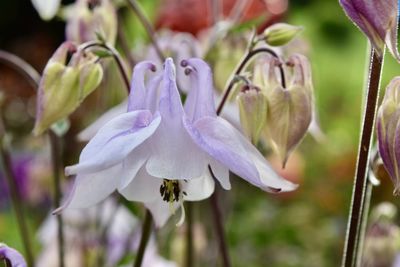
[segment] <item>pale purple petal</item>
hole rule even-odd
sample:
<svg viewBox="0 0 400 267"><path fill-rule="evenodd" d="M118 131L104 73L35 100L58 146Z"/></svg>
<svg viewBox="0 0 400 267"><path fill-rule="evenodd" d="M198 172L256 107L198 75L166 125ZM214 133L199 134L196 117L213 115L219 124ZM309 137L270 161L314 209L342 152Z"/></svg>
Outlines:
<svg viewBox="0 0 400 267"><path fill-rule="evenodd" d="M398 58L397 45L397 31L398 9L398 0L339 0L340 3L348 16L367 36L380 55L382 55L384 43L385 41L394 57Z"/></svg>
<svg viewBox="0 0 400 267"><path fill-rule="evenodd" d="M67 208L86 208L94 205L102 201L106 198L116 190L120 182L121 172L121 164L112 167L95 173L78 175L75 180L74 185L68 197L61 207L57 209L54 213L58 213L63 210Z"/></svg>
<svg viewBox="0 0 400 267"><path fill-rule="evenodd" d="M79 133L77 137L78 141L88 141L95 136L98 131L108 122L112 119L122 114L126 113L128 103L127 99L119 104L113 107L103 114L91 124L86 128Z"/></svg>
<svg viewBox="0 0 400 267"><path fill-rule="evenodd" d="M177 120L169 118L163 118L162 122L149 143L152 152L146 164L146 166L148 173L159 178L174 179L190 179L199 177L204 174L204 173L207 168L207 160L208 156L194 143L184 128L181 117Z"/></svg>
<svg viewBox="0 0 400 267"><path fill-rule="evenodd" d="M146 146L146 143L143 143L133 151L123 160L122 165L121 182L119 186L120 190L125 188L135 177L147 160L149 156L149 146Z"/></svg>
<svg viewBox="0 0 400 267"><path fill-rule="evenodd" d="M207 198L210 197L213 192L214 192L215 184L214 180L208 172L206 174L199 178L189 180L185 181L181 181L181 185L182 191L186 193L183 197L184 200L189 201L199 201Z"/></svg>
<svg viewBox="0 0 400 267"><path fill-rule="evenodd" d="M128 103L128 112L134 110L145 109L146 100L146 95L145 76L145 72L149 70L156 71L156 67L152 62L148 61L144 61L137 64L134 69L132 77L131 86Z"/></svg>
<svg viewBox="0 0 400 267"><path fill-rule="evenodd" d="M295 189L297 186L289 182L280 177L272 168L260 153L242 134L226 121L220 117L216 118L206 117L197 121L193 127L188 121L185 125L193 140L205 151L212 157L228 168L233 172L250 183L264 190L272 192L290 191Z"/></svg>
<svg viewBox="0 0 400 267"><path fill-rule="evenodd" d="M164 64L164 70L163 83L160 95L159 108L160 113L163 119L166 117L178 119L182 117L184 113L182 104L179 92L177 88L176 81L176 72L173 60L171 58L167 58Z"/></svg>
<svg viewBox="0 0 400 267"><path fill-rule="evenodd" d="M119 192L127 199L131 201L146 202L153 202L157 200L157 198L161 198L160 189L163 180L154 177L148 174L145 168L143 166L139 171L136 176L128 185L124 187L119 189Z"/></svg>
<svg viewBox="0 0 400 267"><path fill-rule="evenodd" d="M76 165L67 167L65 170L67 175L82 173L80 174L94 172L106 169L119 163L132 151L149 137L153 135L160 123L161 119L159 116L154 118L150 111L144 110L140 110L123 114L115 118L106 124L87 145L83 150L80 157L80 163Z"/></svg>
<svg viewBox="0 0 400 267"><path fill-rule="evenodd" d="M26 267L27 265L22 255L16 250L5 245L0 243L0 261L4 260L2 259L8 259L11 264L12 267Z"/></svg>
<svg viewBox="0 0 400 267"><path fill-rule="evenodd" d="M182 61L181 65L185 67L190 67L188 76L190 76L192 85L187 97L185 104L185 112L188 117L192 122L196 120L205 116L216 116L216 112L214 102L214 93L212 72L210 68L207 63L200 59L196 58L192 58L187 60Z"/></svg>
<svg viewBox="0 0 400 267"><path fill-rule="evenodd" d="M145 104L146 109L147 109L154 113L157 111L158 107L158 103L160 91L160 84L163 77L164 76L160 73L161 74L157 75L150 80L147 85L147 90Z"/></svg>
<svg viewBox="0 0 400 267"><path fill-rule="evenodd" d="M207 155L196 146L184 128L182 120L184 113L179 94L176 85L174 66L171 59L167 59L165 65L163 85L161 93L161 98L159 106L159 111L162 117L162 121L158 129L152 137L151 141L152 153L147 162L146 167L149 174L160 178L173 179L188 179L200 177L204 173L207 166Z"/></svg>
<svg viewBox="0 0 400 267"><path fill-rule="evenodd" d="M218 181L225 190L230 190L231 188L230 178L229 169L218 162L217 160L211 159L210 164L211 170L213 174Z"/></svg>

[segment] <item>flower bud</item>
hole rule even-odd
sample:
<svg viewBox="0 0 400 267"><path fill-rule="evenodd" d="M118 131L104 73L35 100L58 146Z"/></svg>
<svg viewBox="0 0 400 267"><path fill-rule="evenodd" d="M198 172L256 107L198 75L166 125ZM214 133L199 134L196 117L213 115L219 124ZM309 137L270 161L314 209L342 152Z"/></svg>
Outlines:
<svg viewBox="0 0 400 267"><path fill-rule="evenodd" d="M389 50L396 59L400 62L400 57L397 48L397 36L398 14L398 0L339 0L340 3L350 20L352 20L355 24L369 39L371 43L379 55L382 56L385 43Z"/></svg>
<svg viewBox="0 0 400 267"><path fill-rule="evenodd" d="M66 36L68 40L78 43L82 43L95 40L100 36L107 42L113 45L115 43L117 31L117 19L116 10L110 0L78 0L72 10L71 14L69 14L66 29Z"/></svg>
<svg viewBox="0 0 400 267"><path fill-rule="evenodd" d="M299 33L303 30L303 28L299 26L294 26L289 24L283 23L277 23L265 29L264 34L264 39L268 45L275 46L281 46L285 45L294 39L297 35Z"/></svg>
<svg viewBox="0 0 400 267"><path fill-rule="evenodd" d="M382 203L372 210L371 222L366 234L365 244L362 262L362 266L394 266L393 263L400 248L400 228L394 223L397 210L395 206L389 203Z"/></svg>
<svg viewBox="0 0 400 267"><path fill-rule="evenodd" d="M66 117L76 109L80 104L100 83L102 79L103 71L100 64L96 63L97 57L89 52L78 50L76 46L70 42L64 42L57 50L47 64L45 68L39 85L38 92L36 119L34 131L35 135L41 134L46 130L54 123ZM72 54L71 59L67 62L68 56Z"/></svg>
<svg viewBox="0 0 400 267"><path fill-rule="evenodd" d="M275 149L281 158L284 167L290 153L294 149L304 136L310 124L312 112L309 93L304 87L292 86L286 89L279 87L275 88L268 96L268 115L267 119L269 136Z"/></svg>
<svg viewBox="0 0 400 267"><path fill-rule="evenodd" d="M244 90L239 93L237 97L237 101L239 108L240 122L243 129L246 135L250 138L253 143L257 143L259 139L261 132L264 127L266 122L267 112L267 99L265 95L261 92L259 88L252 86L246 85Z"/></svg>
<svg viewBox="0 0 400 267"><path fill-rule="evenodd" d="M280 84L268 92L268 102L267 131L274 149L280 155L284 168L290 153L300 142L305 135L311 122L313 110L313 95L310 69L308 61L306 58L300 55L294 55L289 60L287 64L293 68L292 76L287 88L283 88Z"/></svg>
<svg viewBox="0 0 400 267"><path fill-rule="evenodd" d="M377 127L376 125L378 139L379 151L381 157L384 165L393 182L395 187L394 192L395 195L399 195L400 191L399 169L400 159L400 150L398 149L400 145L400 77L395 77L386 88L385 96L380 107L379 108L377 118Z"/></svg>

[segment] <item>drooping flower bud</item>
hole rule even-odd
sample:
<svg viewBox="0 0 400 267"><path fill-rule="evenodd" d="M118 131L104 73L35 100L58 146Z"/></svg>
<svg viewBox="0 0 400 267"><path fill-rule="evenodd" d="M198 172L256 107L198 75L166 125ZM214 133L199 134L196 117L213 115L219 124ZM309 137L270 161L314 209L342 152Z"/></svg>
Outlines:
<svg viewBox="0 0 400 267"><path fill-rule="evenodd" d="M312 87L310 87L311 75L310 67L307 59L303 56L297 54L290 57L287 64L293 68L291 79L286 88L279 85L268 92L268 104L267 129L269 137L274 148L281 158L284 167L290 153L300 142L308 130L312 117L312 102L313 96Z"/></svg>
<svg viewBox="0 0 400 267"><path fill-rule="evenodd" d="M294 26L286 23L276 23L265 29L264 34L264 39L268 45L273 46L281 46L285 45L294 39L297 35L299 33L303 30L303 28L298 26Z"/></svg>
<svg viewBox="0 0 400 267"><path fill-rule="evenodd" d="M259 88L250 85L246 85L242 91L238 94L237 99L238 104L239 108L240 120L241 125L246 135L250 138L253 143L257 143L259 139L261 133L265 125L267 116L267 99L265 95L261 92Z"/></svg>
<svg viewBox="0 0 400 267"><path fill-rule="evenodd" d="M386 170L390 176L395 186L394 195L399 195L400 191L400 176L399 172L400 160L400 150L398 149L400 145L400 77L395 77L389 84L386 89L385 96L381 105L379 108L377 118L377 132L379 148L379 152Z"/></svg>
<svg viewBox="0 0 400 267"><path fill-rule="evenodd" d="M117 17L115 8L109 0L78 0L72 9L70 15L69 13L66 29L66 36L68 40L78 43L82 43L90 41L97 40L99 36L112 45L115 43L117 32Z"/></svg>
<svg viewBox="0 0 400 267"><path fill-rule="evenodd" d="M400 62L400 57L397 48L398 9L398 0L339 0L340 3L347 15L355 24L369 39L373 46L380 56L382 56L384 47L386 45L393 56Z"/></svg>
<svg viewBox="0 0 400 267"><path fill-rule="evenodd" d="M393 204L387 203L382 203L372 210L372 213L370 225L367 230L361 266L396 266L392 265L400 248L400 228L395 223L395 216L397 212L396 208Z"/></svg>
<svg viewBox="0 0 400 267"><path fill-rule="evenodd" d="M96 63L97 57L91 53L86 51L78 50L76 46L70 42L64 42L57 50L46 65L39 85L38 92L36 119L34 131L35 135L41 134L46 130L54 123L66 117L76 109L81 103L100 83L102 79L103 73L101 65ZM69 56L71 56L70 60L68 61Z"/></svg>

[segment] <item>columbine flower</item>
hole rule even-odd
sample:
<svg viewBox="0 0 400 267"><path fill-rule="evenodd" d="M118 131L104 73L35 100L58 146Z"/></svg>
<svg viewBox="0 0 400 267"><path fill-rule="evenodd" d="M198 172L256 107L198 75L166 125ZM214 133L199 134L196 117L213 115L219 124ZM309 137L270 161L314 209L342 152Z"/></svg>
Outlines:
<svg viewBox="0 0 400 267"><path fill-rule="evenodd" d="M400 144L399 133L399 129L398 125L400 120L400 77L395 77L386 88L385 96L381 105L379 108L377 118L377 132L379 148L379 152L385 167L391 178L395 187L394 192L395 196L399 194L400 186L399 161L400 157L400 151L398 148Z"/></svg>
<svg viewBox="0 0 400 267"><path fill-rule="evenodd" d="M35 8L38 12L40 16L43 20L50 20L57 14L61 1L62 0L32 0L32 3Z"/></svg>
<svg viewBox="0 0 400 267"><path fill-rule="evenodd" d="M4 260L10 264L12 264L9 266L16 267L26 267L27 265L24 259L20 253L14 249L9 247L6 245L2 243L0 243L0 261L2 261Z"/></svg>
<svg viewBox="0 0 400 267"><path fill-rule="evenodd" d="M78 49L72 42L64 42L55 52L45 67L39 86L38 91L36 119L34 131L35 134L41 134L46 130L54 123L66 117L76 109L80 104L101 82L103 73L101 65L96 63L97 59L92 53ZM70 60L67 59L70 54L71 56Z"/></svg>
<svg viewBox="0 0 400 267"><path fill-rule="evenodd" d="M155 66L149 62L142 62L136 66L133 75L131 93L129 97L128 112L113 119L103 127L82 151L79 164L65 168L67 175L77 175L75 185L69 199L63 207L88 207L104 199L116 189L129 200L143 202L152 213L158 226L162 226L178 206L182 206L183 200L196 201L209 197L214 189L213 174L223 187L230 190L229 169L251 183L269 192L293 191L296 186L278 176L254 146L237 130L225 120L216 115L213 97L212 76L210 68L201 59L190 59L181 64L187 68L186 73L192 78L192 86L184 107L177 89L174 65L172 59L166 59L163 74L157 74L146 83L144 75L146 70L155 70Z"/></svg>
<svg viewBox="0 0 400 267"><path fill-rule="evenodd" d="M397 48L397 37L398 15L398 0L339 0L339 1L347 15L355 24L368 38L380 56L382 56L385 44L394 57L399 61L400 57Z"/></svg>
<svg viewBox="0 0 400 267"><path fill-rule="evenodd" d="M104 41L114 45L117 34L117 16L115 8L110 0L77 0L67 14L66 36L68 40L78 43L82 43L95 40L100 36L105 39Z"/></svg>

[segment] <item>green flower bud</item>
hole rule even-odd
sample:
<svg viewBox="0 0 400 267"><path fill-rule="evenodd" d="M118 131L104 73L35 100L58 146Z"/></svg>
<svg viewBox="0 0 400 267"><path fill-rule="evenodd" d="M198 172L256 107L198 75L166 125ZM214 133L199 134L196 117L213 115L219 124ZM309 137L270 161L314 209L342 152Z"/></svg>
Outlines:
<svg viewBox="0 0 400 267"><path fill-rule="evenodd" d="M68 17L66 28L66 35L68 40L78 43L82 43L90 41L97 40L100 35L104 42L105 41L113 45L115 43L117 32L117 17L115 8L109 0L78 0L72 10Z"/></svg>
<svg viewBox="0 0 400 267"><path fill-rule="evenodd" d="M81 103L100 83L102 79L103 73L101 65L95 61L98 59L92 53L76 50L76 46L69 42L64 42L57 50L47 64L43 72L38 91L36 119L34 131L34 135L39 135L49 128L54 123L65 118L75 110ZM73 53L69 62L66 62L69 54Z"/></svg>
<svg viewBox="0 0 400 267"><path fill-rule="evenodd" d="M275 150L281 158L284 167L290 153L294 149L304 136L310 124L312 115L312 111L309 93L301 87L297 86L293 86L287 89L280 87L275 88L268 96L268 118L267 116L268 126L267 131Z"/></svg>
<svg viewBox="0 0 400 267"><path fill-rule="evenodd" d="M281 23L276 23L264 30L264 39L268 45L275 46L281 46L285 45L295 38L299 32L300 33L303 29L303 27L290 25L291 24Z"/></svg>
<svg viewBox="0 0 400 267"><path fill-rule="evenodd" d="M267 92L268 102L267 133L274 149L281 158L284 167L290 153L300 142L305 135L308 129L312 119L313 109L313 91L311 79L311 73L310 66L307 59L303 56L295 54L289 58L287 65L293 68L287 88L284 88L280 85L275 86L275 88L269 88Z"/></svg>
<svg viewBox="0 0 400 267"><path fill-rule="evenodd" d="M259 139L261 133L265 125L267 116L267 99L265 95L257 88L253 86L245 86L245 90L243 90L239 93L237 97L237 101L239 108L240 119L241 125L246 135L250 138L253 143L257 143Z"/></svg>

